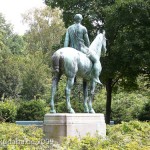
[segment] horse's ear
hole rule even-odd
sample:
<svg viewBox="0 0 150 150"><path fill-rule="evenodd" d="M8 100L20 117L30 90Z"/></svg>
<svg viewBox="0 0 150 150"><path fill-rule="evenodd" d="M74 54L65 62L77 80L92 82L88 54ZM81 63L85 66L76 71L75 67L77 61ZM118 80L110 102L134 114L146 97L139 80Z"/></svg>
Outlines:
<svg viewBox="0 0 150 150"><path fill-rule="evenodd" d="M98 29L97 34L97 35L101 33L100 32Z"/></svg>

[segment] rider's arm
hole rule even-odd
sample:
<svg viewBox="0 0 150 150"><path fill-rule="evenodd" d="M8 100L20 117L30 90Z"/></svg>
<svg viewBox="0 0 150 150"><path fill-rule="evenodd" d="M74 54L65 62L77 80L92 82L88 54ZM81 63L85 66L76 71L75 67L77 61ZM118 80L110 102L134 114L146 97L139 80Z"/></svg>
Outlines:
<svg viewBox="0 0 150 150"><path fill-rule="evenodd" d="M64 47L68 47L69 45L69 35L68 30L67 30L65 38Z"/></svg>
<svg viewBox="0 0 150 150"><path fill-rule="evenodd" d="M89 47L90 45L90 43L87 30L85 27L84 32L84 33L83 37L85 42L85 46Z"/></svg>

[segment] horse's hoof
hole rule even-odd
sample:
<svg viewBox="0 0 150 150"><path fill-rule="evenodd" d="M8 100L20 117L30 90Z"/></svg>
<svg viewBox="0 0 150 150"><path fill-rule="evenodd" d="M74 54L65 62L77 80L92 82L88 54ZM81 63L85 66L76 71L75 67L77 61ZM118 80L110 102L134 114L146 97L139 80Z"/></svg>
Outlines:
<svg viewBox="0 0 150 150"><path fill-rule="evenodd" d="M75 112L71 107L68 112L71 113L75 113Z"/></svg>
<svg viewBox="0 0 150 150"><path fill-rule="evenodd" d="M88 109L84 109L84 113L89 113L89 110Z"/></svg>
<svg viewBox="0 0 150 150"><path fill-rule="evenodd" d="M56 113L56 112L55 108L54 110L50 110L50 113Z"/></svg>
<svg viewBox="0 0 150 150"><path fill-rule="evenodd" d="M88 112L91 113L95 113L94 109L92 109Z"/></svg>

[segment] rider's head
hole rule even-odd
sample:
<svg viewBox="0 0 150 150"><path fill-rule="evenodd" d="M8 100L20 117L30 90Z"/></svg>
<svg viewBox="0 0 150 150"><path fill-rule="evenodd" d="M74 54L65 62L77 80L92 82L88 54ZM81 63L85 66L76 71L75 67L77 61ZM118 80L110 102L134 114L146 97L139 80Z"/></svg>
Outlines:
<svg viewBox="0 0 150 150"><path fill-rule="evenodd" d="M83 18L81 14L77 14L74 16L74 20L76 23L80 23L81 22Z"/></svg>

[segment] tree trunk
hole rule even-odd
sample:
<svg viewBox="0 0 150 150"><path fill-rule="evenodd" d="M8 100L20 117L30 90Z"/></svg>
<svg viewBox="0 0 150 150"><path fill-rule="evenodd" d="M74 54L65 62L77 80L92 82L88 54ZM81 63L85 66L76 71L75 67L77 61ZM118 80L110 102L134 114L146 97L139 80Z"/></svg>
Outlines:
<svg viewBox="0 0 150 150"><path fill-rule="evenodd" d="M106 107L106 119L105 117L106 124L110 124L111 108L111 104L112 96L112 78L109 78L106 85L107 96Z"/></svg>

